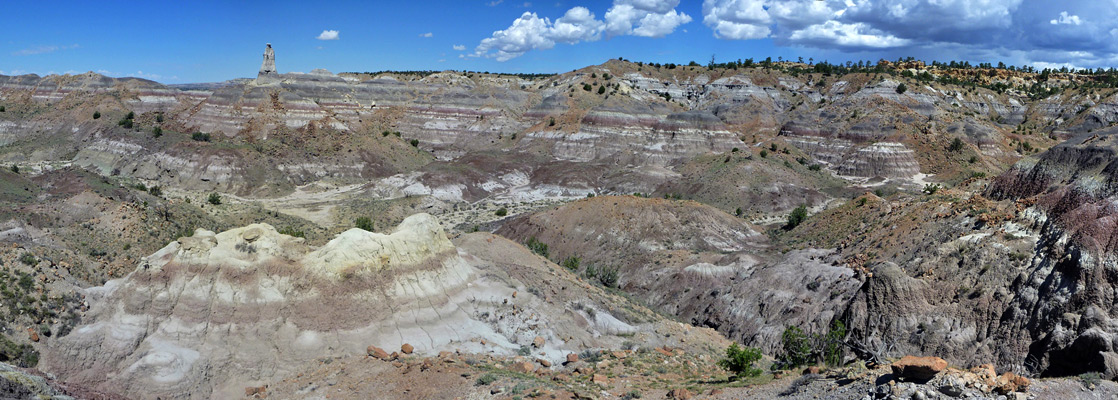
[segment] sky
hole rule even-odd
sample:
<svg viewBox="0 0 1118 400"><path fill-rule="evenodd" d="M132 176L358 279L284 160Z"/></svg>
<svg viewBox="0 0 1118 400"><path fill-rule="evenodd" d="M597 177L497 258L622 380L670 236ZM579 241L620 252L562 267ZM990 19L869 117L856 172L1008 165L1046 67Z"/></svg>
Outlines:
<svg viewBox="0 0 1118 400"><path fill-rule="evenodd" d="M336 73L393 70L459 70L522 73L561 73L621 57L633 61L677 63L776 58L837 62L915 57L922 60L986 62L1043 67L1106 68L1118 65L1118 0L780 0L524 0L298 1L229 1L6 1L0 16L0 75L96 72L115 77L134 76L169 83L213 82L242 77L254 77L261 64L265 43L272 43L279 72L307 72L320 67Z"/></svg>

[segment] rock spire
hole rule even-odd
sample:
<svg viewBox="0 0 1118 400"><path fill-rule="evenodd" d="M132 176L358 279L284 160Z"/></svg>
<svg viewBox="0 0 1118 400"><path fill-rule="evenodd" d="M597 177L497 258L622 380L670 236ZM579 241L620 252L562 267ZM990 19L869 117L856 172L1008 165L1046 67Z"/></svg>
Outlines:
<svg viewBox="0 0 1118 400"><path fill-rule="evenodd" d="M263 55L263 60L257 79L257 83L270 83L278 81L278 72L276 71L275 60L275 54L270 43L269 42Z"/></svg>

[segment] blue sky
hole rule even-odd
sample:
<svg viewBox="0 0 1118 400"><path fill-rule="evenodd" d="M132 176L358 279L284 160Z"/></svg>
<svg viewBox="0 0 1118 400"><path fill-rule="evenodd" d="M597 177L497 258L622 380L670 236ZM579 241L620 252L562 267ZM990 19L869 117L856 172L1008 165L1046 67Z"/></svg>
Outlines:
<svg viewBox="0 0 1118 400"><path fill-rule="evenodd" d="M810 58L832 61L894 59L908 55L927 60L960 60L1042 66L1109 67L1118 63L1118 0L1091 1L1009 0L704 0L518 1L506 0L317 2L196 1L180 2L138 1L17 2L6 4L0 18L0 74L100 72L112 76L139 76L167 83L204 82L256 76L265 42L273 43L281 73L325 68L334 72L421 69L515 72L563 72L619 57L636 61L685 63L763 57ZM327 29L338 33L335 40L319 40Z"/></svg>

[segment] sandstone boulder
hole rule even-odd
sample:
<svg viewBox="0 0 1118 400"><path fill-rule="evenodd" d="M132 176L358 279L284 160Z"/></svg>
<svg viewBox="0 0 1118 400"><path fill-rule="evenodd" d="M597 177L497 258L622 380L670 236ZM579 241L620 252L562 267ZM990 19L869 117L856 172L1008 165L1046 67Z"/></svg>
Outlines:
<svg viewBox="0 0 1118 400"><path fill-rule="evenodd" d="M926 382L942 371L946 369L948 365L946 361L938 357L927 357L905 356L900 360L892 364L891 367L893 374L906 380Z"/></svg>
<svg viewBox="0 0 1118 400"><path fill-rule="evenodd" d="M245 396L248 397L263 398L266 396L266 392L267 386L251 387L245 387Z"/></svg>
<svg viewBox="0 0 1118 400"><path fill-rule="evenodd" d="M579 355L575 353L571 353L566 355L566 363L571 364L569 363L574 363L579 361Z"/></svg>
<svg viewBox="0 0 1118 400"><path fill-rule="evenodd" d="M414 351L414 347L411 345L407 343L406 343L401 346L401 352L405 354L410 354Z"/></svg>
<svg viewBox="0 0 1118 400"><path fill-rule="evenodd" d="M592 377L592 382L596 384L603 385L608 385L609 383L609 379L610 378L605 375L599 374L593 374Z"/></svg>
<svg viewBox="0 0 1118 400"><path fill-rule="evenodd" d="M681 388L677 389L674 389L668 392L667 398L671 399L682 400L690 399L694 396L689 390Z"/></svg>
<svg viewBox="0 0 1118 400"><path fill-rule="evenodd" d="M998 393L1005 394L1016 392L1026 392L1030 384L1030 379L1018 375L1011 372L1008 372L998 377L995 381L995 389Z"/></svg>
<svg viewBox="0 0 1118 400"><path fill-rule="evenodd" d="M509 368L511 371L516 372L528 374L533 373L536 369L535 363L527 362L518 362L512 364Z"/></svg>
<svg viewBox="0 0 1118 400"><path fill-rule="evenodd" d="M367 346L367 352L368 356L374 357L383 360L389 360L389 354L384 350L378 347L374 346Z"/></svg>

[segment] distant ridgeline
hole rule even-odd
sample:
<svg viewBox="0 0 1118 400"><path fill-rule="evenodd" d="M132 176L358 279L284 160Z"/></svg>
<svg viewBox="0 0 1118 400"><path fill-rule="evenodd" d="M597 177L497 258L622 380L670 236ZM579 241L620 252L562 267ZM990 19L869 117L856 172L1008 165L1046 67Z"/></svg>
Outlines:
<svg viewBox="0 0 1118 400"><path fill-rule="evenodd" d="M1044 68L1039 70L1031 66L1012 66L1000 62L995 66L990 63L972 64L968 61L933 62L929 65L922 61L909 57L891 61L886 60L872 61L848 61L844 63L832 64L825 61L816 62L813 58L798 57L797 61L785 60L781 56L774 62L771 56L759 61L749 58L717 64L713 58L705 67L709 69L720 68L734 69L758 67L777 70L796 76L801 73L817 73L843 75L849 73L873 73L896 74L926 82L934 81L944 84L986 88L1002 93L1008 90L1015 90L1034 99L1044 98L1058 93L1064 88L1118 88L1118 70L1112 67L1108 69L1072 69L1065 66L1059 69ZM635 62L639 65L648 65L655 68L704 67L695 60L685 65L671 63L667 64Z"/></svg>

